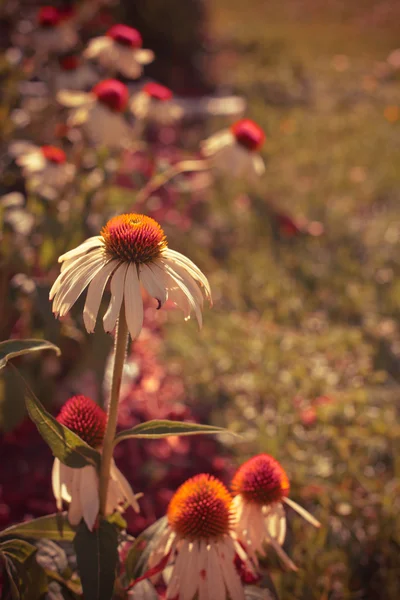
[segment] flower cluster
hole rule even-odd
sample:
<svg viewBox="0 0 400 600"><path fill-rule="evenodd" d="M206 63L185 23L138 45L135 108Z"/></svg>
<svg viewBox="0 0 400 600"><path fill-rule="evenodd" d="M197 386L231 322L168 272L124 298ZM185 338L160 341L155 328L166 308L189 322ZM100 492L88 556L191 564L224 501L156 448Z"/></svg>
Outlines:
<svg viewBox="0 0 400 600"><path fill-rule="evenodd" d="M100 390L93 395L84 393L84 376L75 378L76 393L70 395L54 418L33 394L27 402L29 414L54 454L51 482L58 512L69 507L63 521L70 535L76 535L77 567L84 596L90 598L93 580L107 599L112 597L118 571L117 593L129 592L146 579L153 599L158 587L169 600L246 600L246 582L258 583L264 558L275 552L287 569L297 570L283 548L286 531L286 507L292 508L317 528L319 522L289 497L289 479L280 464L268 454L256 455L241 466L232 479L230 489L211 473L196 474L181 484L169 499L165 516L140 567L140 573L126 573L118 567L118 534L128 526L121 515L132 508L140 520L140 497L146 503L149 489L135 495L130 482L139 480L136 472L126 472L127 479L115 464L118 443L128 440L147 445L147 439L165 439L177 449L181 436L221 433L220 427L163 418L146 420L118 431L125 402L121 401L128 343L138 340L153 308L178 307L186 322L193 314L202 328L204 299L212 306L211 285L202 270L184 254L170 248L164 228L147 212L158 205L154 195L174 178L190 191L200 187L208 188L215 179L233 176L254 183L266 172L261 154L266 134L253 120L244 117L244 102L234 98L211 98L195 107L156 81L125 82L140 79L155 57L152 50L144 48L140 31L118 22L85 42L84 28L96 12L96 3L84 2L69 12L52 6L40 7L31 28L19 27L31 76L44 85L43 103L30 98L13 115L20 128L33 123L42 108L43 129L33 143L21 140L8 146L13 165L26 184L26 201L17 205L34 219L24 233L32 238L34 249L24 269L47 282L54 316L61 321L61 331L72 331L70 341L86 337L78 328L82 321L87 334L93 334L100 314L105 332L115 339L109 370L104 366L105 410L100 405ZM186 160L169 160L165 169L165 155L156 151L177 138L185 120L198 113L227 118L226 127L200 142L200 152ZM124 170L125 159L134 161L138 152L147 152L153 178L141 184L130 205L117 212L112 190ZM104 582L99 563L81 547L82 538L102 550L108 544L114 561ZM50 223L52 243L45 245L41 230ZM21 354L38 349L36 340L27 340ZM10 255L7 273L13 274L15 257ZM155 150L149 145L150 133L156 131ZM57 276L51 269L57 258L61 268ZM159 400L159 416L170 416ZM5 212L10 212L10 198L2 203ZM55 350L55 346L45 342L41 350ZM68 358L75 351L66 345L63 349ZM45 375L58 366L48 363ZM133 390L129 401L138 403ZM138 540L132 550L142 550ZM1 355L15 357L14 350Z"/></svg>

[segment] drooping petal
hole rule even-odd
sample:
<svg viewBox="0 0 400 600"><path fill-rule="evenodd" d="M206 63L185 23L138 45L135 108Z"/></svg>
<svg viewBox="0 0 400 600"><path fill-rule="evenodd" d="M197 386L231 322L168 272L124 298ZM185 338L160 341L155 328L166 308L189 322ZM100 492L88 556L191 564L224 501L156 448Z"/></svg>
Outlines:
<svg viewBox="0 0 400 600"><path fill-rule="evenodd" d="M70 288L66 290L66 294L60 289L59 297L56 298L57 304L57 308L52 310L57 313L62 317L67 313L94 277L104 266L104 257L100 257L93 260L93 262L85 267L73 283Z"/></svg>
<svg viewBox="0 0 400 600"><path fill-rule="evenodd" d="M205 156L211 156L223 148L227 146L231 146L235 143L235 139L233 133L228 129L224 129L214 134L205 140L201 144L201 148Z"/></svg>
<svg viewBox="0 0 400 600"><path fill-rule="evenodd" d="M195 312L198 323L201 329L202 323L202 319L201 306L199 306L196 300L193 296L191 292L188 288L185 281L167 264L165 264L166 271L173 281L175 282L185 295L190 305L191 309Z"/></svg>
<svg viewBox="0 0 400 600"><path fill-rule="evenodd" d="M91 39L88 43L88 45L83 54L84 57L91 59L97 57L99 53L109 50L111 45L112 45L113 41L110 37L105 36L102 36Z"/></svg>
<svg viewBox="0 0 400 600"><path fill-rule="evenodd" d="M67 502L71 502L71 494L73 478L74 473L74 469L73 469L62 463L60 463L60 472L61 494L62 498Z"/></svg>
<svg viewBox="0 0 400 600"><path fill-rule="evenodd" d="M153 51L148 49L136 49L134 52L134 57L136 61L143 65L149 64L150 63L154 61L155 55Z"/></svg>
<svg viewBox="0 0 400 600"><path fill-rule="evenodd" d="M58 262L61 262L69 260L86 253L91 248L98 247L103 245L103 238L100 236L94 236L89 238L84 242L75 248L65 253L58 258Z"/></svg>
<svg viewBox="0 0 400 600"><path fill-rule="evenodd" d="M225 584L228 590L231 600L244 600L245 596L242 584L234 566L234 556L235 554L231 539L226 538L222 544L218 544L217 551L219 556L221 569L223 574Z"/></svg>
<svg viewBox="0 0 400 600"><path fill-rule="evenodd" d="M53 465L52 472L52 487L53 493L56 499L57 510L60 511L62 510L61 482L60 479L60 463L59 459L55 458Z"/></svg>
<svg viewBox="0 0 400 600"><path fill-rule="evenodd" d="M128 264L121 264L114 273L111 280L111 298L109 306L104 316L103 321L105 331L110 332L114 329L120 310L124 293L125 280L128 267Z"/></svg>
<svg viewBox="0 0 400 600"><path fill-rule="evenodd" d="M118 260L112 260L102 268L92 280L88 288L87 296L83 313L83 318L86 329L91 334L94 330L101 301L107 282L113 271L118 264Z"/></svg>
<svg viewBox="0 0 400 600"><path fill-rule="evenodd" d="M98 515L99 511L98 477L95 469L92 465L87 465L81 469L80 488L79 487L80 495L80 499L83 517L89 530L92 531Z"/></svg>
<svg viewBox="0 0 400 600"><path fill-rule="evenodd" d="M295 510L295 511L316 528L319 528L321 525L318 520L313 517L309 512L294 501L287 497L283 499L285 503Z"/></svg>
<svg viewBox="0 0 400 600"><path fill-rule="evenodd" d="M219 557L215 548L219 543L210 543L208 554L207 571L207 579L209 594L209 596L216 600L225 600L226 594L223 576L222 575Z"/></svg>
<svg viewBox="0 0 400 600"><path fill-rule="evenodd" d="M211 291L209 283L207 279L200 269L192 261L182 254L167 247L162 253L163 257L166 257L181 267L185 268L190 275L201 283L204 289L206 296L211 304Z"/></svg>
<svg viewBox="0 0 400 600"><path fill-rule="evenodd" d="M143 303L140 288L136 265L132 263L129 264L125 280L124 296L126 320L129 332L133 341L138 336L142 328L143 322Z"/></svg>
<svg viewBox="0 0 400 600"><path fill-rule="evenodd" d="M60 293L54 304L57 304L62 294L66 294L83 269L92 264L94 259L102 257L103 253L101 249L92 249L89 253L70 260L74 261L66 267L65 270L61 269L61 273L57 278L52 287L49 294L49 299L52 300L60 291Z"/></svg>
<svg viewBox="0 0 400 600"><path fill-rule="evenodd" d="M207 561L208 555L207 542L203 540L200 540L199 545L199 559L197 567L198 594L198 600L208 600L208 588L206 579L207 575Z"/></svg>
<svg viewBox="0 0 400 600"><path fill-rule="evenodd" d="M163 283L163 278L159 275L157 265L148 265L144 264L141 267L139 278L149 295L158 300L159 304L159 309L164 304L167 298L167 290Z"/></svg>
<svg viewBox="0 0 400 600"><path fill-rule="evenodd" d="M180 594L183 600L192 600L195 594L197 586L197 565L199 560L198 541L196 540L189 544L188 548L186 568L183 573L181 581Z"/></svg>
<svg viewBox="0 0 400 600"><path fill-rule="evenodd" d="M112 479L116 481L120 488L122 494L136 512L139 512L139 506L134 493L128 481L117 467L113 461L111 465L110 474Z"/></svg>
<svg viewBox="0 0 400 600"><path fill-rule="evenodd" d="M57 101L64 106L74 108L81 106L90 104L94 102L96 98L93 94L89 93L65 90L61 90L57 95Z"/></svg>
<svg viewBox="0 0 400 600"><path fill-rule="evenodd" d="M72 526L77 526L80 522L83 516L80 494L80 489L81 469L74 469L72 484L71 493L71 501L68 512L68 520Z"/></svg>

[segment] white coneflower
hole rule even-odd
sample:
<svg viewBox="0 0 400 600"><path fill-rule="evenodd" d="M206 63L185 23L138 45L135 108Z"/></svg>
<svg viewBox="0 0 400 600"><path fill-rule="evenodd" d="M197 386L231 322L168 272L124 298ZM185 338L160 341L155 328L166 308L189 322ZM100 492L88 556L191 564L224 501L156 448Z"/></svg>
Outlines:
<svg viewBox="0 0 400 600"><path fill-rule="evenodd" d="M62 149L52 146L36 146L28 142L14 142L10 147L10 153L16 157L16 162L22 169L24 175L29 182L33 191L38 191L45 195L48 191L52 194L60 191L74 179L76 169L74 165L67 162L65 153Z"/></svg>
<svg viewBox="0 0 400 600"><path fill-rule="evenodd" d="M92 531L99 512L99 484L98 477L95 467L89 465L80 469L76 469L66 466L56 458L53 465L52 478L53 492L57 502L57 508L61 511L63 501L69 503L68 516L71 525L77 526L83 517L88 528ZM106 412L87 396L78 395L71 398L64 404L56 420L70 429L88 444L94 448L101 447L105 431L107 418ZM130 504L138 513L139 507L130 485L112 461L111 467L106 509L106 515L112 514L116 510L124 511L124 504Z"/></svg>
<svg viewBox="0 0 400 600"><path fill-rule="evenodd" d="M127 106L129 93L126 85L116 79L108 79L100 82L88 93L63 90L58 93L57 98L60 104L73 109L67 121L69 126L81 126L92 143L117 148L127 146L131 143L133 134L132 130L124 119L122 114Z"/></svg>
<svg viewBox="0 0 400 600"><path fill-rule="evenodd" d="M59 70L52 74L54 80L54 84L57 91L64 90L76 90L80 91L89 89L95 85L99 78L93 66L86 63L83 63L77 55L64 55L58 59L59 66Z"/></svg>
<svg viewBox="0 0 400 600"><path fill-rule="evenodd" d="M203 154L210 160L215 169L239 178L243 177L251 179L255 179L263 174L265 170L264 162L257 152L261 147L265 140L265 135L261 128L254 122L248 119L242 119L231 126L230 129L221 130L204 141L201 146Z"/></svg>
<svg viewBox="0 0 400 600"><path fill-rule="evenodd" d="M162 85L155 83L147 83L139 93L134 96L130 104L130 109L137 119L152 123L163 125L167 125L172 123L179 119L183 114L183 110L173 100L173 94L170 89Z"/></svg>
<svg viewBox="0 0 400 600"><path fill-rule="evenodd" d="M149 560L149 568L155 567L168 556L166 566L173 565L167 587L166 599L192 600L196 597L200 600L244 600L245 596L243 586L235 565L236 556L252 570L246 553L236 539L233 529L234 515L232 508L232 498L225 486L217 479L207 474L200 474L186 481L173 496L167 511L168 525L166 529L161 535Z"/></svg>
<svg viewBox="0 0 400 600"><path fill-rule="evenodd" d="M128 328L133 340L140 333L143 322L143 305L141 291L141 283L151 297L157 299L160 308L168 298L182 310L187 320L193 310L201 327L202 321L203 292L211 302L211 294L208 280L195 264L183 255L168 248L166 236L158 223L153 219L141 214L125 214L111 219L102 230L100 235L90 238L79 246L58 258L62 263L61 272L50 292L50 299L54 299L52 312L61 317L67 313L87 286L88 290L83 316L87 331L93 332L101 301L107 282L111 280L111 301L103 320L105 332L113 331L123 300Z"/></svg>
<svg viewBox="0 0 400 600"><path fill-rule="evenodd" d="M70 22L64 20L61 12L56 8L52 6L44 6L39 9L37 20L38 26L33 32L32 42L37 53L43 55L48 54L65 52L73 48L78 43L78 36L74 27Z"/></svg>
<svg viewBox="0 0 400 600"><path fill-rule="evenodd" d="M264 554L264 543L270 544L288 567L293 570L297 568L281 547L284 541L286 532L286 519L283 506L283 502L294 509L309 522L316 527L320 526L319 522L303 508L287 497L289 492L290 486L288 478L281 466L273 457L267 454L259 454L246 461L237 471L231 484L232 490L235 496L233 502L236 512L236 529L239 539L243 540L247 550L255 561L257 560L256 553Z"/></svg>
<svg viewBox="0 0 400 600"><path fill-rule="evenodd" d="M151 63L154 59L154 53L150 50L142 49L142 39L140 33L135 29L122 24L116 24L107 31L106 35L92 39L84 53L85 58L97 60L102 67L109 70L114 73L118 72L127 77L135 80L141 76L143 69L143 65Z"/></svg>

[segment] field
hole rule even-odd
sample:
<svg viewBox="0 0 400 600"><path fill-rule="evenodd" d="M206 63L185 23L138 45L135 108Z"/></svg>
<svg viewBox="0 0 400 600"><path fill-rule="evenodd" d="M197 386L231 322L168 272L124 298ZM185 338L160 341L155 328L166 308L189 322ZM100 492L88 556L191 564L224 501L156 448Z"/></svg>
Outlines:
<svg viewBox="0 0 400 600"><path fill-rule="evenodd" d="M33 362L22 365L37 394L54 410L79 386L103 398L101 382L112 340L98 327L93 338L82 333L82 301L61 327L54 321L45 296L58 273L57 255L81 242L94 222L102 226L107 216L119 211L147 212L162 223L172 248L191 258L210 279L214 307L205 309L200 333L194 319L185 324L179 311L153 311L155 303L146 304L145 328L130 354L120 427L147 418L184 415L183 404L200 421L227 428L241 436L220 435L218 445L186 446L153 446L140 457L148 461L130 478L136 489L148 484L155 495L145 500L143 514L131 529L140 529L162 514L172 492L167 488L200 469L214 471L227 481L234 466L263 451L276 457L289 475L292 497L322 522L317 531L289 509L289 529L284 548L300 569L297 573L283 572L271 558L271 575L281 600L398 600L400 576L400 329L400 72L399 27L400 7L394 2L321 2L212 0L211 5L208 68L223 90L243 96L247 102L246 116L256 121L267 134L262 152L267 172L255 184L220 177L212 187L198 176L199 191L190 196L184 177L147 203L136 204L135 193L145 180L146 160L140 157L137 179L127 180L128 166L116 177L107 175L106 156L98 155L105 185L93 202L92 190L84 182L66 231L51 210L41 224L38 263L11 264L12 274L20 269L35 280L37 296L19 298L18 310L25 318L3 320L3 336L44 337L62 346L63 360L56 370L50 356L40 371ZM0 519L6 525L15 520L52 511L54 504L49 496L51 456L34 437L42 470L31 482L30 504L4 489L18 485L12 461L3 470ZM21 425L23 402L14 396L15 382L8 373L2 383L4 391L1 414L4 447L17 456L14 428ZM184 153L225 122L212 119L195 131ZM115 458L136 470L141 447L133 444ZM0 298L3 314L12 314L6 288L9 272L0 281ZM78 229L82 212L92 207L91 223ZM155 460L169 461L171 474L153 466ZM32 200L31 214L42 215L44 209ZM170 148L156 167L161 171L163 159L177 158ZM7 123L1 129L9 142L13 134ZM27 448L17 455L24 470ZM15 82L7 71L11 91Z"/></svg>

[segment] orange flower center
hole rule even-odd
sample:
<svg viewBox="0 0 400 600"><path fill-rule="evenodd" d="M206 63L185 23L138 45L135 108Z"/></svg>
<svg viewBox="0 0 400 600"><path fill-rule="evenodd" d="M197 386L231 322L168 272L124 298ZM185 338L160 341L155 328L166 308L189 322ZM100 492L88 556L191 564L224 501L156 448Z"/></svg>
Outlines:
<svg viewBox="0 0 400 600"><path fill-rule="evenodd" d="M167 246L167 241L164 232L158 223L153 219L144 215L138 214L125 214L111 219L101 231L106 251L110 255L121 260L138 264L147 263L156 259Z"/></svg>
<svg viewBox="0 0 400 600"><path fill-rule="evenodd" d="M71 430L92 447L96 447L102 444L106 426L107 418L106 412L90 398L82 395L78 395L70 398L63 406L57 418L57 421Z"/></svg>
<svg viewBox="0 0 400 600"><path fill-rule="evenodd" d="M229 532L232 518L231 505L232 498L228 491L220 481L208 474L200 474L186 481L177 491L170 502L167 514L170 527L179 536L188 540L207 539L221 536Z"/></svg>
<svg viewBox="0 0 400 600"><path fill-rule="evenodd" d="M231 485L234 495L240 494L245 500L263 505L281 501L283 497L288 496L290 486L288 478L285 472L277 461L271 456L267 454L260 454L248 460L239 468L234 477Z"/></svg>

